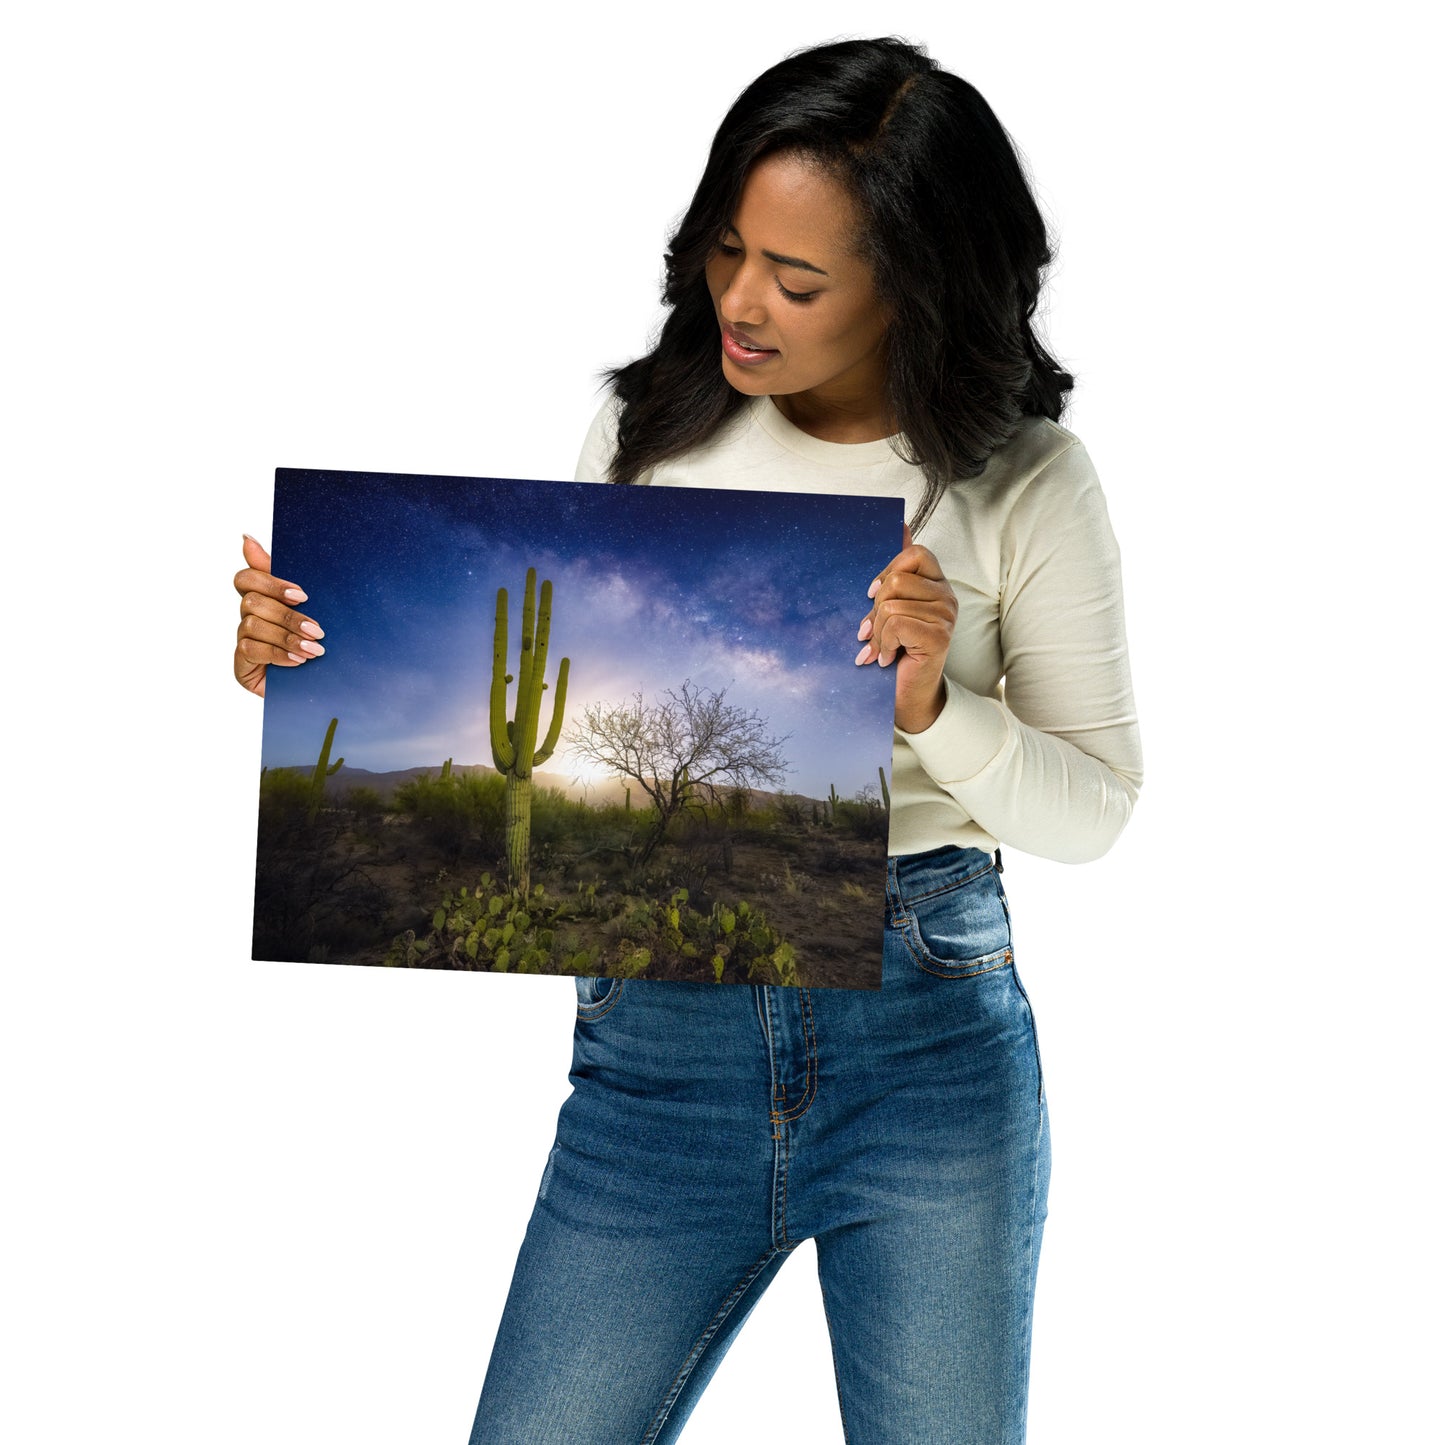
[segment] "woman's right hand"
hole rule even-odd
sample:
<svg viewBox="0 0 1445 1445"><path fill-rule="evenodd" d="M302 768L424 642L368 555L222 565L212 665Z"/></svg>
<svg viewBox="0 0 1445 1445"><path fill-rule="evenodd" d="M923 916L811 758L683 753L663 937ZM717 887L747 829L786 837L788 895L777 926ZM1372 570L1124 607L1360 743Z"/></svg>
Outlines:
<svg viewBox="0 0 1445 1445"><path fill-rule="evenodd" d="M259 696L264 696L266 668L270 665L297 666L325 651L318 640L325 634L314 621L293 606L307 600L307 594L294 584L271 576L271 557L257 540L243 533L243 553L247 566L235 575L234 584L241 597L241 615L234 658L234 669L237 683Z"/></svg>

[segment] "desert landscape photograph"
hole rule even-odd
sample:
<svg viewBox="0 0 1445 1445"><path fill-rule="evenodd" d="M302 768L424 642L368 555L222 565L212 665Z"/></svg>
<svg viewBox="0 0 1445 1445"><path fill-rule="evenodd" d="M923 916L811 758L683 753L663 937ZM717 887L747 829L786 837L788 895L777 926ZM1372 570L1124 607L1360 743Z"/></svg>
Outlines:
<svg viewBox="0 0 1445 1445"><path fill-rule="evenodd" d="M325 655L268 677L260 782L253 958L316 963L874 989L880 982L893 706L892 671L853 664L869 583L902 545L902 503L894 499L279 469L274 496L273 571L307 590L305 610L325 628Z"/></svg>

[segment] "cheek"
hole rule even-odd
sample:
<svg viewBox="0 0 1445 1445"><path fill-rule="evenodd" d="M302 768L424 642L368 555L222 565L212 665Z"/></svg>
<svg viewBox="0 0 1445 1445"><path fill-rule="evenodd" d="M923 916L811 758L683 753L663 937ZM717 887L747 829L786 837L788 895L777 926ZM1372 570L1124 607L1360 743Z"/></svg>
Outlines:
<svg viewBox="0 0 1445 1445"><path fill-rule="evenodd" d="M705 268L705 279L711 300L716 308L728 285L728 278L725 267L719 264L719 259L715 258L708 262Z"/></svg>

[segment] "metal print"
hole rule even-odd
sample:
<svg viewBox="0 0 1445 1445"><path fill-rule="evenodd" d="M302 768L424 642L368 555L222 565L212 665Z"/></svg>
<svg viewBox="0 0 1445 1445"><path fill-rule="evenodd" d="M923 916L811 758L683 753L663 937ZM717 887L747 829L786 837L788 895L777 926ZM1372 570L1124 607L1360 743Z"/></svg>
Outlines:
<svg viewBox="0 0 1445 1445"><path fill-rule="evenodd" d="M898 499L278 469L273 524L273 569L304 588L326 632L326 655L268 676L260 791L253 957L267 959L477 971L864 988L880 985L894 684L891 670L853 665L869 582L901 545L903 505Z"/></svg>

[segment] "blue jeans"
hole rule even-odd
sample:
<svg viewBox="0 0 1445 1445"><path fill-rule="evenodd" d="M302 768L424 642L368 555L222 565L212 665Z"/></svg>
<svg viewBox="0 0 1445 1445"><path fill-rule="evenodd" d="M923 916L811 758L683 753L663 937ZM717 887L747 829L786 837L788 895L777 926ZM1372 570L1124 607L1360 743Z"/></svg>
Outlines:
<svg viewBox="0 0 1445 1445"><path fill-rule="evenodd" d="M499 1329L471 1437L472 1445L654 1445L677 1440L694 1404L767 1284L801 1240L814 1239L846 1438L853 1445L1001 1445L1024 1440L1032 1303L1050 1166L1047 1113L1031 1009L1014 967L1007 903L992 858L978 850L950 848L890 859L881 991L580 979L572 1076Z"/></svg>

